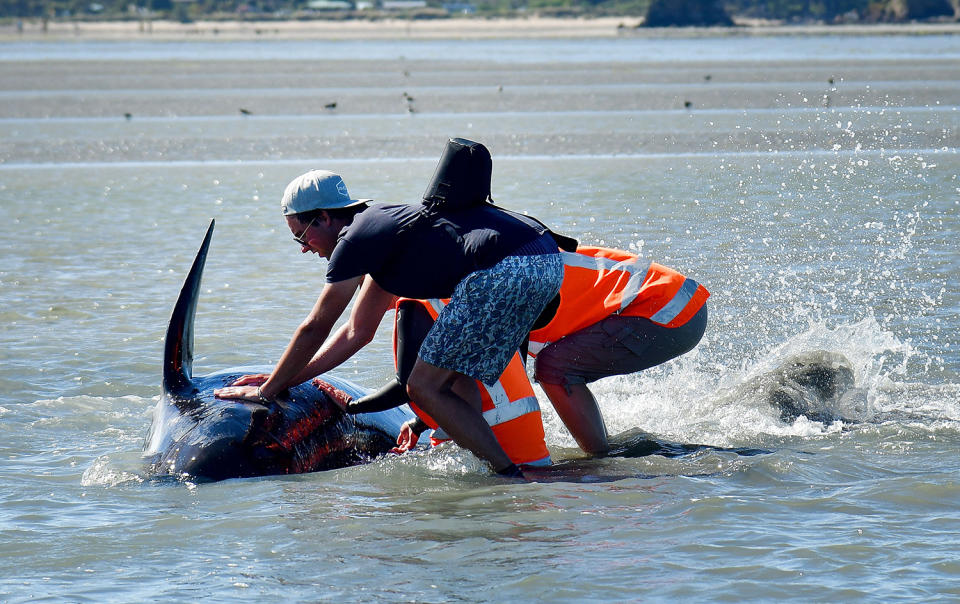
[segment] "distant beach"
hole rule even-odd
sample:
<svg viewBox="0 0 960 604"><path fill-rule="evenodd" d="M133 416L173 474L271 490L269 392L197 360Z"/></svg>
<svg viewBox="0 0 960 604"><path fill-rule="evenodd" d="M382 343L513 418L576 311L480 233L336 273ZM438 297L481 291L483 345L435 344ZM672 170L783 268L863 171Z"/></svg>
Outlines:
<svg viewBox="0 0 960 604"><path fill-rule="evenodd" d="M197 21L188 23L160 20L104 21L50 21L28 20L0 25L0 42L30 41L97 40L103 41L138 40L174 41L191 40L319 39L330 40L392 39L425 39L601 38L626 36L672 37L750 35L815 35L960 34L960 23L926 23L851 25L788 25L759 21L742 21L736 28L703 28L637 29L643 19L635 16L585 18L563 18L531 16L510 18L455 17L444 19L377 19L258 21Z"/></svg>

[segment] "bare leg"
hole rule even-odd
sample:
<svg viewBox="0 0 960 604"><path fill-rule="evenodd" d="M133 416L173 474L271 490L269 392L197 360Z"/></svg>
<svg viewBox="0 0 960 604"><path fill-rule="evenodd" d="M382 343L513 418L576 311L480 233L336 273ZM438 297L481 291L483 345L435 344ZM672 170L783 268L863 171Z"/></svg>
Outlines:
<svg viewBox="0 0 960 604"><path fill-rule="evenodd" d="M476 381L462 374L456 374L456 378L453 383L452 389L455 394L466 401L471 407L477 411L482 413L482 401L479 389Z"/></svg>
<svg viewBox="0 0 960 604"><path fill-rule="evenodd" d="M556 384L540 383L541 386L553 405L557 413L581 449L586 453L597 456L604 456L609 450L606 428L596 400L585 384L574 384L567 386Z"/></svg>
<svg viewBox="0 0 960 604"><path fill-rule="evenodd" d="M454 371L434 366L418 358L408 380L408 392L413 400L443 428L457 444L469 450L479 457L491 463L495 471L500 471L511 466L512 462L497 441L491 429L480 412L479 404L476 407L453 391L455 383L464 376ZM475 402L479 402L479 391L477 397Z"/></svg>

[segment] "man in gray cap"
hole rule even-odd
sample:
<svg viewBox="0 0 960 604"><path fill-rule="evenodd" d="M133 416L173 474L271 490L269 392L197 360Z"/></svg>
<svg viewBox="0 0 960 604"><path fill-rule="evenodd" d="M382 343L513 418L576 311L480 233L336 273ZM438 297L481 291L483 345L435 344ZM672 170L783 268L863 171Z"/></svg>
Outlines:
<svg viewBox="0 0 960 604"><path fill-rule="evenodd" d="M469 402L476 390L474 379L490 384L497 381L544 307L558 292L564 271L556 243L547 228L536 220L483 203L452 211L425 211L423 205L369 204L373 200L351 198L340 175L316 169L293 180L286 188L280 205L288 225L303 253L312 252L328 259L326 283L313 309L298 328L271 375L247 376L216 392L218 397L245 399L268 404L288 388L335 368L372 340L382 318L400 296L417 299L450 298L423 343L407 384L410 397L459 444L491 463L496 472L509 476L522 475L500 446L477 406ZM359 294L347 322L331 336L331 330L359 288Z"/></svg>

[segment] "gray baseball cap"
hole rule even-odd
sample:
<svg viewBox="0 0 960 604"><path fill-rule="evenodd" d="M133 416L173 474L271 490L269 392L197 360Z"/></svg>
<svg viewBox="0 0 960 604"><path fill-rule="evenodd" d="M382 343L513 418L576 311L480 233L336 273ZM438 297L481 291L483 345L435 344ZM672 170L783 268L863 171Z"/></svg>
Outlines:
<svg viewBox="0 0 960 604"><path fill-rule="evenodd" d="M291 215L318 209L333 209L344 208L373 201L372 199L352 199L349 194L347 188L340 175L324 170L312 170L296 178L288 184L281 200L281 209L284 216Z"/></svg>

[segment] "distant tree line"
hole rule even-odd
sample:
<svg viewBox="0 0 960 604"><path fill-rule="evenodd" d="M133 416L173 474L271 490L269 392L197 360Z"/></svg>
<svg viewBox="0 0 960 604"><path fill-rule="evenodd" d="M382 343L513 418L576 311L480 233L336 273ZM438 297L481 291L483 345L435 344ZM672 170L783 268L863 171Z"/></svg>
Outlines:
<svg viewBox="0 0 960 604"><path fill-rule="evenodd" d="M686 14L721 15L791 22L824 22L889 21L930 18L957 18L960 14L960 0L473 0L468 2L479 16L508 16L520 14L536 14L554 16L592 16L615 15L646 17L652 11L657 14ZM372 0L373 11L313 11L308 6L309 0L0 0L0 18L11 19L24 18L117 19L151 18L188 20L193 18L220 19L254 18L258 19L375 17L381 14L376 10L380 0ZM443 7L452 0L427 0L428 10L407 14L411 17L437 17L445 15ZM453 0L462 5L465 0ZM355 6L357 0L348 0Z"/></svg>
<svg viewBox="0 0 960 604"><path fill-rule="evenodd" d="M739 0L729 0L723 3L729 14L738 16L794 22L813 21L830 23L848 21L888 21L942 17L956 17L957 9L952 0L773 0L761 1Z"/></svg>

